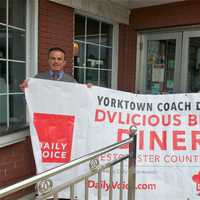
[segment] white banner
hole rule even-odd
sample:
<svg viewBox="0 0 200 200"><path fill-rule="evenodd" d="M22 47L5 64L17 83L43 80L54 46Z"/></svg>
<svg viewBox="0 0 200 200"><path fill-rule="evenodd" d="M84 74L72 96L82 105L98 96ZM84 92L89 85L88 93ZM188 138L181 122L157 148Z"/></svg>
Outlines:
<svg viewBox="0 0 200 200"><path fill-rule="evenodd" d="M136 199L141 200L166 200L170 199L177 200L189 199L192 200L199 199L200 191L200 94L153 95L142 95L123 92L94 86L88 89L85 85L37 79L30 79L28 89L26 89L26 98L30 113L31 136L36 164L38 173L67 162L98 149L122 140L128 137L128 130L131 125L136 125L138 130L137 146L136 191ZM109 186L109 176L108 171L103 172L103 181L99 184L95 177L90 179L88 184L90 193L89 199L93 200L97 199L97 188L102 188L102 199L107 199L109 192L111 186L114 192L114 199L118 199L119 191L121 187L124 191L124 200L127 196L127 171L124 171L124 181L120 185L119 176L119 166L114 168L114 177L113 184ZM101 163L107 162L120 157L128 152L127 146L124 147L111 153L104 155L99 158ZM59 177L55 177L55 184L59 184L62 180L68 180L88 169L79 167ZM84 199L82 195L78 195L78 199ZM65 198L66 193L60 195Z"/></svg>

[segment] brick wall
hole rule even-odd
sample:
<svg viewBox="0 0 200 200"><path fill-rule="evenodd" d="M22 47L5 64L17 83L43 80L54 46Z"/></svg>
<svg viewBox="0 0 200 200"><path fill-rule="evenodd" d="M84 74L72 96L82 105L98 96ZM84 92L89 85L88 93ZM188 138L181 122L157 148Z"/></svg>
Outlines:
<svg viewBox="0 0 200 200"><path fill-rule="evenodd" d="M126 91L134 91L136 56L136 47L137 31L146 29L155 28L170 27L187 25L200 24L200 1L186 1L184 2L138 9L132 10L130 17L130 26L126 25L120 24L119 31L119 36L118 79L118 89ZM71 73L72 69L73 49L72 50L73 40L73 9L50 2L47 0L39 0L39 71L44 71L48 68L47 61L47 50L53 46L58 46L64 49L67 53L67 71ZM0 186L3 186L11 184L35 174L35 168L32 151L29 138L23 142L0 149ZM14 198L7 198L10 199L16 199L16 195Z"/></svg>
<svg viewBox="0 0 200 200"><path fill-rule="evenodd" d="M118 88L121 90L130 91L134 91L135 76L136 66L136 59L137 31L143 30L164 28L193 25L200 25L200 1L184 1L182 2L174 3L157 6L153 6L144 8L132 9L130 16L130 26L124 25L120 25L119 36L119 53L118 64L119 62L118 71Z"/></svg>
<svg viewBox="0 0 200 200"><path fill-rule="evenodd" d="M182 1L184 2L173 3L164 5L148 7L144 8L133 9L132 11L131 18L131 24L133 24L135 29L138 30L148 29L153 28L160 28L169 27L182 26L200 24L200 1Z"/></svg>
<svg viewBox="0 0 200 200"><path fill-rule="evenodd" d="M7 186L34 175L35 173L35 166L33 156L30 139L28 136L25 141L2 148L0 148L0 187L3 186ZM33 189L29 189L28 191L24 191L17 194L15 194L15 198L10 197L4 199L15 199L23 194L28 193L28 192Z"/></svg>
<svg viewBox="0 0 200 200"><path fill-rule="evenodd" d="M119 51L118 58L118 89L120 90L133 92L134 91L135 83L135 66L136 54L135 56L136 48L136 33L133 28L132 26L131 26L120 24L119 29L119 46L118 53Z"/></svg>
<svg viewBox="0 0 200 200"><path fill-rule="evenodd" d="M73 9L68 7L53 3L47 0L39 0L39 36L38 34L39 42L38 40L39 48L38 52L39 56L39 71L44 71L48 69L47 56L48 49L52 47L57 46L63 48L66 52L66 60L67 62L66 67L66 71L70 73L72 72L73 50ZM28 137L25 141L2 148L0 148L0 187L3 186L4 187L12 184L29 177L35 175L35 167L30 138ZM34 191L34 188L30 188L27 190L21 191L13 195L2 199L5 200L16 199L21 196L30 192L30 191Z"/></svg>
<svg viewBox="0 0 200 200"><path fill-rule="evenodd" d="M74 9L54 3L51 2L47 0L40 0L39 3L39 58L39 71L47 71L48 67L47 58L48 49L52 47L59 47L63 48L66 52L66 62L67 60L66 68L66 72L70 73L72 72L73 60L73 15Z"/></svg>

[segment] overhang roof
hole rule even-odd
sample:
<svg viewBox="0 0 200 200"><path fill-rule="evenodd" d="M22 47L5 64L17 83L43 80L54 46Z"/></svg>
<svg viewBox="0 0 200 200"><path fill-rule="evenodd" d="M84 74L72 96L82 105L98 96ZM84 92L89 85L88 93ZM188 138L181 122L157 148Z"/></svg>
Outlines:
<svg viewBox="0 0 200 200"><path fill-rule="evenodd" d="M126 8L130 9L144 7L153 6L158 5L171 3L176 2L185 1L183 0L110 0L111 2L119 4L126 7Z"/></svg>
<svg viewBox="0 0 200 200"><path fill-rule="evenodd" d="M134 8L146 7L156 5L166 4L176 2L180 2L185 0L48 0L59 4L60 4L68 6L74 8L79 12L84 12L90 14L119 23L129 24L129 18L130 10Z"/></svg>

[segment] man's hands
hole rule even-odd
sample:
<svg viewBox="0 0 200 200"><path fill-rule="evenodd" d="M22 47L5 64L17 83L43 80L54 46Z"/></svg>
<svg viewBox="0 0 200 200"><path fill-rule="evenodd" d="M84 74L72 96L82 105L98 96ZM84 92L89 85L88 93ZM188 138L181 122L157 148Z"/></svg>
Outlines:
<svg viewBox="0 0 200 200"><path fill-rule="evenodd" d="M92 86L95 86L91 83L87 83L86 85L88 88L92 88Z"/></svg>
<svg viewBox="0 0 200 200"><path fill-rule="evenodd" d="M26 90L24 89L28 87L28 80L25 80L23 81L22 82L19 86L21 91L24 92Z"/></svg>

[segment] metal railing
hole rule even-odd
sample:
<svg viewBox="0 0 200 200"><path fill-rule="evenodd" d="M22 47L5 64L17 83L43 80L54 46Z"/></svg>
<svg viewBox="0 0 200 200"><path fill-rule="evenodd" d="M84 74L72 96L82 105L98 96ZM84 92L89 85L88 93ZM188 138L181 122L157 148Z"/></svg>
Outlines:
<svg viewBox="0 0 200 200"><path fill-rule="evenodd" d="M89 194L88 183L89 177L90 177L96 174L98 175L98 183L102 182L101 181L101 176L104 169L109 169L109 185L112 186L113 180L113 168L116 164L120 164L120 184L124 183L123 182L124 160L129 160L128 165L128 200L135 200L135 173L136 143L136 128L132 126L130 130L129 138L122 141L122 142L114 144L91 153L70 162L57 167L22 181L15 184L2 189L0 189L0 199L16 192L23 189L36 184L36 189L40 194L35 198L38 200L43 200L49 197L54 199L58 199L58 193L64 189L69 188L70 192L70 200L76 199L80 199L74 196L74 187L77 183L84 182L85 188L84 195L84 199L87 200L89 199ZM75 178L65 183L63 183L58 186L54 187L52 182L49 178L62 172L87 162L89 161L90 170L86 173ZM112 151L129 143L129 154L117 159L111 161L106 163L100 166L98 158L102 155ZM112 200L113 196L113 187L109 187L109 200ZM119 200L123 200L123 190L120 186L119 193ZM102 199L101 196L101 189L99 186L97 196L98 196L98 200ZM80 198L83 199L83 197Z"/></svg>

